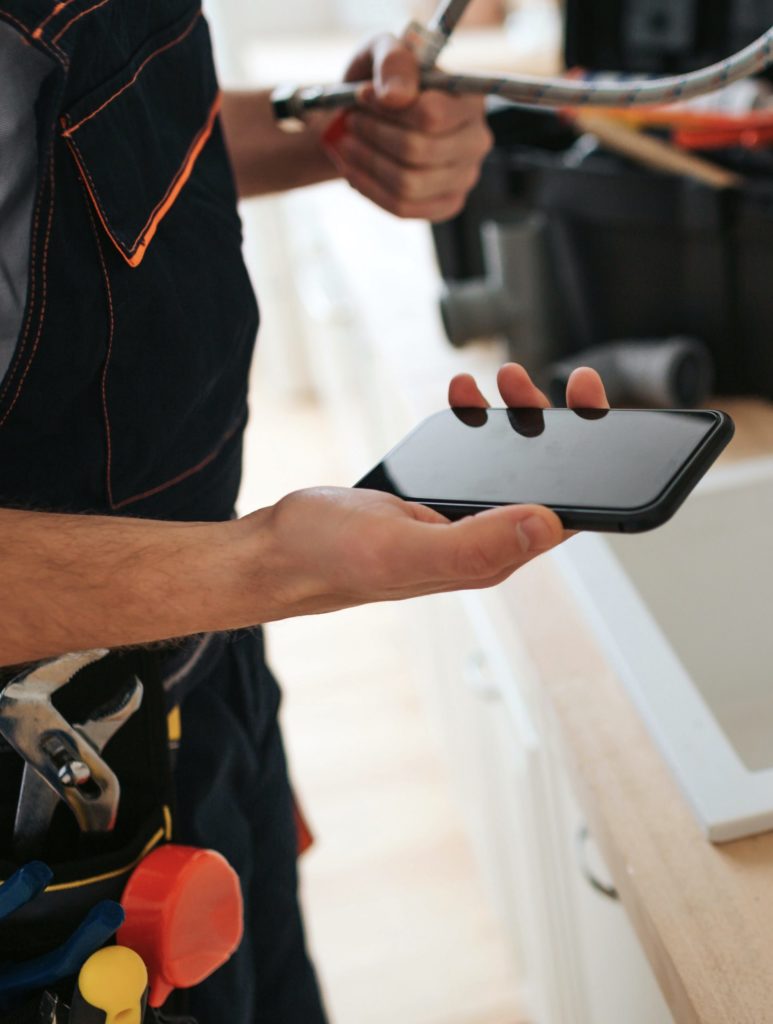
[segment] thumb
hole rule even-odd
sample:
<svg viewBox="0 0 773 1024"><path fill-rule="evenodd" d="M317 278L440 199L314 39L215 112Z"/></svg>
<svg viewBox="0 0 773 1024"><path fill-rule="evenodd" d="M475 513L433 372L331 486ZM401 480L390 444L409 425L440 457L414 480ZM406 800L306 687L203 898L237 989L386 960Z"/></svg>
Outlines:
<svg viewBox="0 0 773 1024"><path fill-rule="evenodd" d="M412 554L415 566L420 568L423 576L434 581L491 579L504 571L511 571L564 540L563 526L555 513L540 506L507 506L484 512L451 524L420 523L415 532L416 547Z"/></svg>
<svg viewBox="0 0 773 1024"><path fill-rule="evenodd" d="M408 107L418 99L420 86L420 75L419 66L415 55L405 44L391 36L380 36L373 45L373 71L375 98L383 106L393 109L402 109Z"/></svg>

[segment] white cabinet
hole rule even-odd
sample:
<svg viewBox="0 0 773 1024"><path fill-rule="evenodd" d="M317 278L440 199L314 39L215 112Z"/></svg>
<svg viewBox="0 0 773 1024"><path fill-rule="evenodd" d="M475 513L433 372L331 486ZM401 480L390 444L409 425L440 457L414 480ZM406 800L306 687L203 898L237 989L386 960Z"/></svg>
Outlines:
<svg viewBox="0 0 773 1024"><path fill-rule="evenodd" d="M584 876L577 840L583 824L541 702L538 678L514 630L497 630L489 613L491 602L505 599L498 595L461 594L434 599L426 606L426 621L434 652L434 669L426 687L434 718L440 724L451 767L488 893L507 930L524 999L535 1024L666 1024L672 1020L621 904L601 895ZM592 846L584 851L602 876L606 870Z"/></svg>

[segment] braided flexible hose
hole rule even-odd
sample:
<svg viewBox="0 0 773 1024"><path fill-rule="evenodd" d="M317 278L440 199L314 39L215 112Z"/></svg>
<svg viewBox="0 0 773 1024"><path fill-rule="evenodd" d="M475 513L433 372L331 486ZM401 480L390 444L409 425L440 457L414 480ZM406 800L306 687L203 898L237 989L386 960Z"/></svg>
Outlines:
<svg viewBox="0 0 773 1024"><path fill-rule="evenodd" d="M762 72L773 64L773 27L762 36L739 53L706 68L683 75L657 79L630 79L623 81L588 81L565 78L540 78L532 76L497 77L453 74L426 67L422 75L422 88L440 90L456 94L494 95L518 104L541 107L604 106L623 107L668 104L713 92L734 82ZM314 109L339 109L354 106L363 83L351 83L346 85L305 87L298 90L293 98L299 109L306 111ZM459 16L467 0L449 0L447 16Z"/></svg>
<svg viewBox="0 0 773 1024"><path fill-rule="evenodd" d="M439 89L453 93L470 93L496 95L513 102L533 106L557 107L598 105L618 107L669 104L713 92L733 82L762 72L773 64L773 27L763 36L734 56L703 69L682 75L656 79L641 79L613 82L576 80L527 76L507 78L447 74L436 70L428 71L421 77L424 88Z"/></svg>

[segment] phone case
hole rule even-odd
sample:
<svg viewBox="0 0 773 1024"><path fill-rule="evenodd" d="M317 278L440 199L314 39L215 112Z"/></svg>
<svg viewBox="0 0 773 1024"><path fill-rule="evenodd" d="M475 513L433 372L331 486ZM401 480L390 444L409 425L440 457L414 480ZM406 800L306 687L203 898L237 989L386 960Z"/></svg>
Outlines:
<svg viewBox="0 0 773 1024"><path fill-rule="evenodd" d="M663 525L676 513L694 488L730 442L735 432L735 425L727 413L711 410L717 419L714 427L660 495L650 504L631 510L550 505L568 530L635 533L645 532ZM408 499L425 505L454 521L497 507L507 507L502 504L443 502L416 497ZM359 480L355 487L394 493L376 468ZM396 448L405 443L406 438Z"/></svg>

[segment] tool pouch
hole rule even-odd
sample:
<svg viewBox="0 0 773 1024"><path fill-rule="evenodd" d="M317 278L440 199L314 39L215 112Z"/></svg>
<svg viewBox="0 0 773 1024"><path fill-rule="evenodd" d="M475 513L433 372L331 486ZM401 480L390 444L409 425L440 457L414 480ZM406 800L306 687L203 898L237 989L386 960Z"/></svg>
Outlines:
<svg viewBox="0 0 773 1024"><path fill-rule="evenodd" d="M67 1016L56 996L48 992L43 992L26 1001L23 1005L7 1013L0 1016L0 1024L66 1024Z"/></svg>
<svg viewBox="0 0 773 1024"><path fill-rule="evenodd" d="M0 1015L0 1024L68 1024L69 1011L64 1003L58 999L56 995L50 992L44 992L33 997L16 1009L6 1014ZM158 1010L148 1007L145 1013L142 1024L197 1024L193 1018L187 1017L170 1016Z"/></svg>
<svg viewBox="0 0 773 1024"><path fill-rule="evenodd" d="M71 724L88 721L96 710L120 696L135 675L144 686L141 706L108 743L101 755L120 780L121 794L116 826L111 833L86 835L80 832L71 810L61 801L56 808L40 859L47 861L55 876L43 894L0 924L0 958L23 959L44 953L64 941L98 900L119 900L127 880L137 863L155 846L171 839L173 789L170 769L166 709L160 671L162 652L142 650L114 653L85 668L53 696L53 704ZM8 878L20 865L14 857L13 832L24 761L13 749L3 743L0 753L0 878Z"/></svg>

